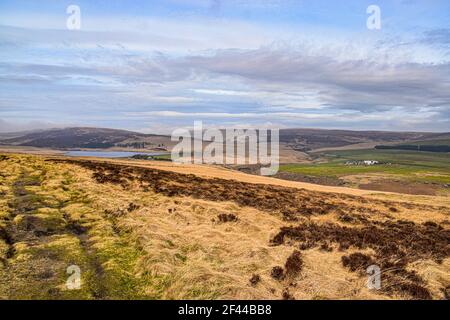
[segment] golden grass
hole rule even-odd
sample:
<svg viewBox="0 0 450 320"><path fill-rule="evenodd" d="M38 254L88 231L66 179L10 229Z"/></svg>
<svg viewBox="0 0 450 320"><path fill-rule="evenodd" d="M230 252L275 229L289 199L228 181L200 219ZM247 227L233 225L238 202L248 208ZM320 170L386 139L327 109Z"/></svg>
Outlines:
<svg viewBox="0 0 450 320"><path fill-rule="evenodd" d="M28 176L36 176L44 181L40 186L25 186L26 191L45 199L46 206L33 210L32 215L36 219L35 228L42 231L55 230L55 234L29 239L27 234L13 246L15 253L6 266L0 263L0 298L39 299L56 299L79 298L83 299L136 298L165 299L279 299L286 288L296 299L377 299L406 298L401 296L390 296L366 288L366 278L343 267L340 257L353 251L324 251L317 248L302 251L303 269L293 281L277 281L270 276L273 266L284 266L286 260L295 249L295 245L271 246L270 241L281 227L289 224L278 215L247 207L241 207L232 202L215 202L185 197L168 197L131 185L126 189L117 185L96 183L89 170L70 164L56 164L35 156L8 155L12 159L2 162L0 188L8 193L0 199L0 228L23 226L27 218L22 214L16 215L11 222L4 219L12 214L7 204L15 199L13 187L25 170ZM450 262L446 258L441 265L431 261L419 261L410 266L426 279L427 287L435 298L442 298L442 288L450 284ZM197 167L180 168L173 165L146 162L145 166L178 172L200 173L209 177L217 176L255 182L293 185L275 179L236 174L227 170L208 167L203 171ZM448 212L436 210L424 213L418 207L369 218L378 220L403 219L420 223L431 220L441 224L448 219ZM83 266L82 291L69 291L64 286L67 266L74 263ZM311 221L341 223L334 214L310 217ZM239 219L235 222L220 222L217 216L222 213L232 213ZM86 229L85 233L77 234L67 230L69 225L74 223ZM0 255L4 260L9 245L0 240ZM255 273L262 279L257 285L251 285L249 280ZM50 270L53 276L46 278L35 276ZM379 209L380 203L368 203L367 208ZM430 199L424 196L418 203ZM383 200L385 195L377 194ZM129 210L131 204L136 206Z"/></svg>

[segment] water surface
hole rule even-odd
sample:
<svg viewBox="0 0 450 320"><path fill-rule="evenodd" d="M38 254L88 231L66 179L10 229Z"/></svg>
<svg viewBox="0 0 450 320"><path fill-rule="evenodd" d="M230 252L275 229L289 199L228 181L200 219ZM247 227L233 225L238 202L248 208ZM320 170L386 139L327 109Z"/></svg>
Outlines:
<svg viewBox="0 0 450 320"><path fill-rule="evenodd" d="M81 157L88 157L111 158L124 158L131 157L135 155L142 155L155 156L164 155L168 153L166 152L137 152L117 151L69 151L65 153L66 156Z"/></svg>

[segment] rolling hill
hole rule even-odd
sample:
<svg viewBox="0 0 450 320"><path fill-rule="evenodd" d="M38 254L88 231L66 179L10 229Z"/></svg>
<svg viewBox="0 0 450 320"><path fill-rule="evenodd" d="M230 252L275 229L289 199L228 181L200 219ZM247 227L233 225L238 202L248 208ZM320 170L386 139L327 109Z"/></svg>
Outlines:
<svg viewBox="0 0 450 320"><path fill-rule="evenodd" d="M0 154L0 279L0 299L223 299L448 299L450 291L450 263L448 247L450 232L448 221L450 211L449 202L441 197L385 194L342 188L323 187L243 174L221 168L199 165L177 166L170 163L79 159L30 155ZM374 264L382 270L382 285L378 291L367 287L367 269ZM80 290L67 290L67 272L69 266L81 269Z"/></svg>
<svg viewBox="0 0 450 320"><path fill-rule="evenodd" d="M340 130L306 129L285 129L280 131L280 142L285 143L295 150L302 151L308 151L326 148L346 147L346 146L362 144L374 144L387 143L396 143L410 141L444 139L450 137L450 133L408 132L378 131L362 131Z"/></svg>
<svg viewBox="0 0 450 320"><path fill-rule="evenodd" d="M139 149L156 147L170 141L170 137L148 134L144 134L130 131L113 129L80 127L55 129L33 132L27 132L21 136L18 132L13 138L5 138L0 140L0 145L27 146L46 148L60 149L81 148L91 148L102 149L114 147L126 147Z"/></svg>
<svg viewBox="0 0 450 320"><path fill-rule="evenodd" d="M171 145L170 136L147 134L124 130L101 128L79 127L56 129L10 134L1 134L0 139L0 145L26 146L61 149L78 148L109 148L114 147L145 148L160 144ZM419 141L440 140L450 138L450 133L401 132L377 131L324 130L320 129L281 129L280 134L280 143L285 146L297 151L305 152L322 148L335 148L367 143L380 144L402 143L412 141Z"/></svg>

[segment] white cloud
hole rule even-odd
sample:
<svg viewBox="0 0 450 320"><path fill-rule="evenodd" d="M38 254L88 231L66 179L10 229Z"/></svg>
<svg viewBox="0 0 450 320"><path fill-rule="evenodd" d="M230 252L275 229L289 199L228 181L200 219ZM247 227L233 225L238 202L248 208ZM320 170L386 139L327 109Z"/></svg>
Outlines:
<svg viewBox="0 0 450 320"><path fill-rule="evenodd" d="M313 29L301 24L286 25L199 16L174 17L88 16L83 17L83 29L79 32L66 31L64 16L41 16L0 13L0 20L7 25L0 28L0 49L0 116L10 119L36 117L40 121L55 120L100 121L109 125L119 123L141 128L139 117L147 119L158 117L164 121L191 121L196 118L206 118L216 122L225 121L251 124L271 121L282 126L288 125L341 126L379 128L389 126L415 129L420 127L435 130L447 126L450 110L450 64L441 48L447 44L448 31L429 33L420 41L411 36L406 39L381 36L369 36L365 33L342 33L338 30ZM253 9L262 6L278 7L279 1L263 2L251 1L246 4ZM199 10L209 9L210 3L192 0Z"/></svg>

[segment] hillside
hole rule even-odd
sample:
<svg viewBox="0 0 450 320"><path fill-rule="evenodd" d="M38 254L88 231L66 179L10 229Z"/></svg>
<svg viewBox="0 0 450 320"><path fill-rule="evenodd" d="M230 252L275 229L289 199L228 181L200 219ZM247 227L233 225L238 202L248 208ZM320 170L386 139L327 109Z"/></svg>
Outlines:
<svg viewBox="0 0 450 320"><path fill-rule="evenodd" d="M133 161L97 161L59 157L52 158L8 154L1 155L0 200L0 298L5 299L344 299L441 299L449 296L450 280L448 205L440 205L434 197L408 201L402 196L399 201L388 195L372 196L325 192L293 187L270 184L271 179L223 171L224 178L198 175L193 166L166 168L160 163L144 162L145 166ZM382 286L380 290L368 290L366 267L377 264L382 270ZM81 271L81 290L67 290L66 284L68 266L78 266ZM197 172L204 172L199 165Z"/></svg>
<svg viewBox="0 0 450 320"><path fill-rule="evenodd" d="M450 152L450 138L445 139L446 135L443 134L442 136L439 136L432 140L410 141L406 143L401 144L385 145L379 145L375 146L376 149L409 150L420 151L435 152L439 152L446 153Z"/></svg>
<svg viewBox="0 0 450 320"><path fill-rule="evenodd" d="M5 138L0 140L0 144L4 145L23 146L28 146L46 148L62 149L79 148L97 148L101 149L119 146L139 149L156 147L163 141L170 141L169 137L148 134L144 134L130 131L113 129L98 128L76 127L77 128L54 129L28 133L21 135L18 132L14 138Z"/></svg>
<svg viewBox="0 0 450 320"><path fill-rule="evenodd" d="M0 145L25 146L59 149L82 148L95 148L102 149L115 147L141 149L150 149L162 144L170 149L173 144L168 136L145 134L130 131L113 129L77 127L79 128L72 128L45 130L33 132L15 133L11 135L3 134L0 138ZM300 153L323 148L350 147L359 144L386 144L423 140L444 139L450 137L449 133L394 132L380 131L360 131L338 130L306 129L281 129L280 134L280 142L283 153L289 153L289 150Z"/></svg>
<svg viewBox="0 0 450 320"><path fill-rule="evenodd" d="M450 133L435 133L413 132L368 131L333 130L312 129L285 129L280 131L280 142L285 143L295 150L304 151L309 151L317 149L343 147L359 144L378 143L389 143L422 140L428 140L441 139L444 137L450 137Z"/></svg>

